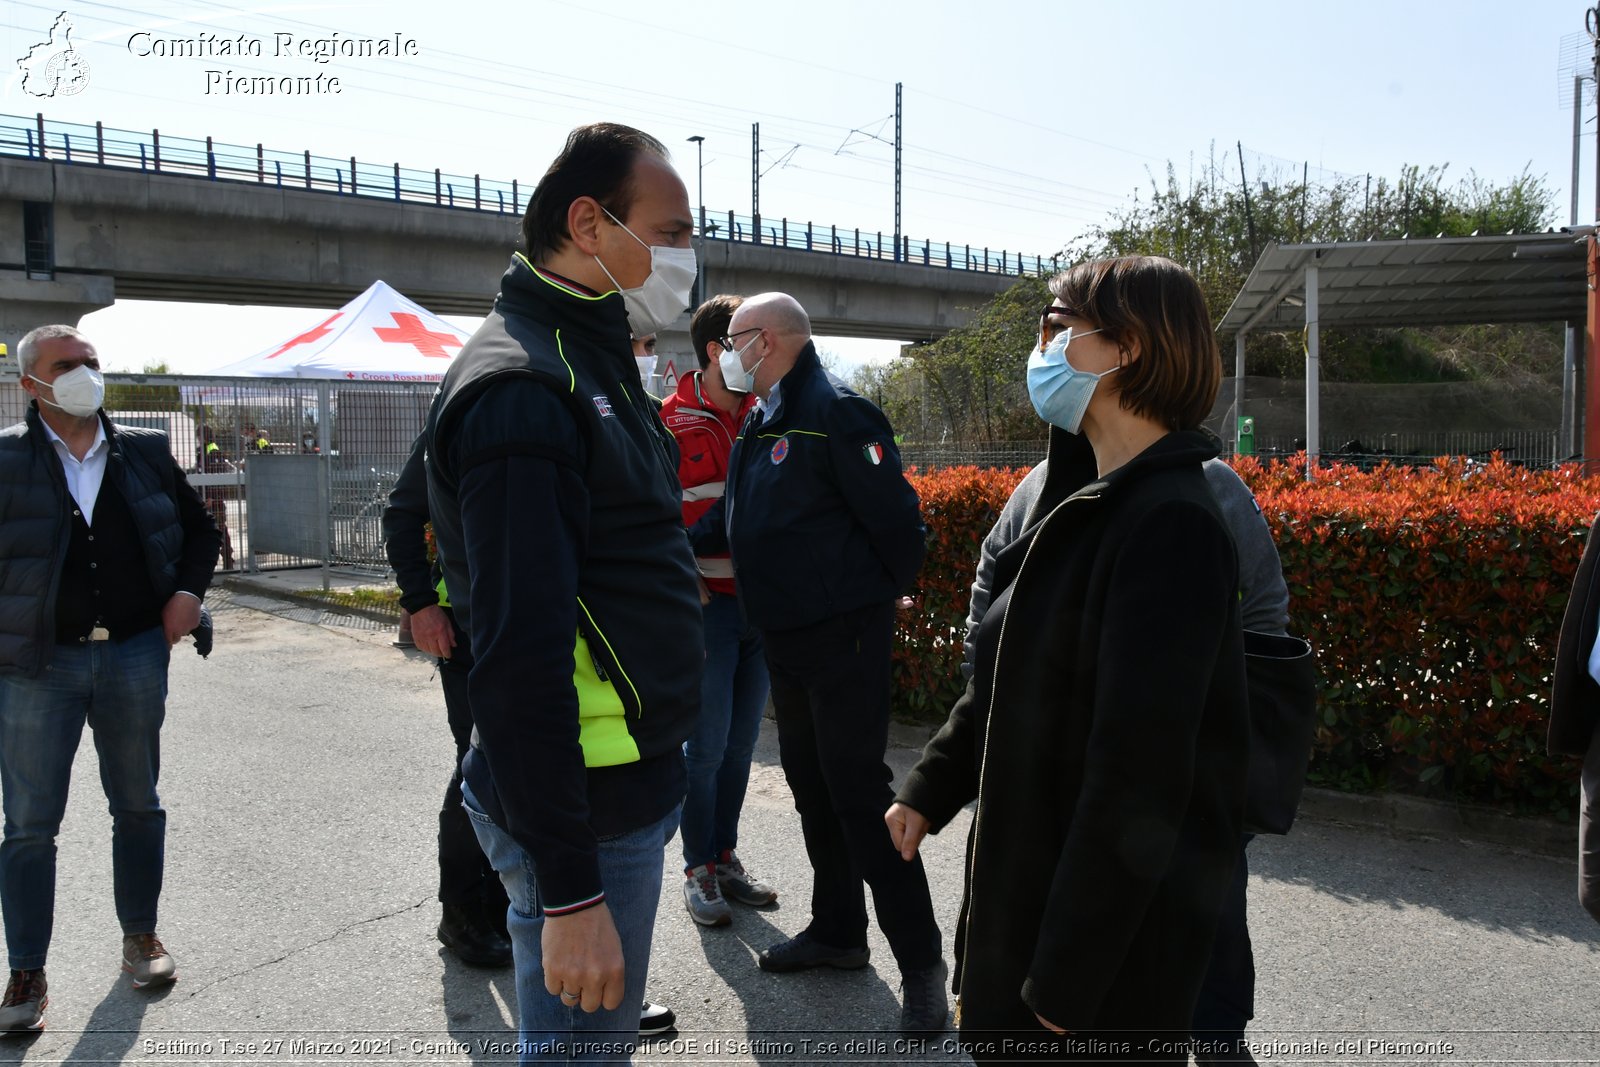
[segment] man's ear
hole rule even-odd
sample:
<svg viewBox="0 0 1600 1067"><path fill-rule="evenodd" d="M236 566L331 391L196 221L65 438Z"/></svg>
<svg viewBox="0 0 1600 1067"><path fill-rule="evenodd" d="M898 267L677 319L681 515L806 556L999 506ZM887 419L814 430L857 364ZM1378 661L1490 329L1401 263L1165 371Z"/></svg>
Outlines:
<svg viewBox="0 0 1600 1067"><path fill-rule="evenodd" d="M591 197L582 196L573 200L568 209L567 216L568 232L572 244L585 256L597 255L601 247L601 227L609 223L598 201Z"/></svg>

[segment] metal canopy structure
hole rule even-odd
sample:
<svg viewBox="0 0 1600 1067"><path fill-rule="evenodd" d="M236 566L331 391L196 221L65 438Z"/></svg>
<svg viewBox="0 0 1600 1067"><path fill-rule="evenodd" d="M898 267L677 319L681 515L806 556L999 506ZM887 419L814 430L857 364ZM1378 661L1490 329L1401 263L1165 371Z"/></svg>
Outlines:
<svg viewBox="0 0 1600 1067"><path fill-rule="evenodd" d="M1251 331L1305 332L1308 461L1318 454L1318 378L1320 325L1344 329L1526 322L1583 321L1587 313L1587 239L1595 227L1573 227L1547 233L1285 245L1270 245L1261 255L1216 331L1236 338L1235 414L1243 411L1244 339ZM1574 395L1575 359L1569 343L1564 389L1569 405Z"/></svg>

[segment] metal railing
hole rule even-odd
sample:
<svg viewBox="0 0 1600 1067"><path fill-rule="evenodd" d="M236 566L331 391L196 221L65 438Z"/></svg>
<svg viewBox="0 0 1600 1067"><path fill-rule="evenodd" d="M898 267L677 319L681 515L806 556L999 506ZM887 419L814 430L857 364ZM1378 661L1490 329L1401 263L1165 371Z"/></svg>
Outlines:
<svg viewBox="0 0 1600 1067"><path fill-rule="evenodd" d="M1437 457L1461 457L1484 464L1497 452L1506 462L1537 469L1547 469L1582 458L1560 455L1557 431L1531 430L1505 430L1501 431L1442 431L1371 435L1359 439L1324 434L1319 459L1321 463L1348 463L1368 470L1384 462L1394 466L1430 466ZM899 447L903 466L929 470L959 466L990 468L1017 468L1033 466L1046 457L1047 439L950 444L906 442ZM1301 437L1257 435L1253 454L1262 460L1283 459L1304 451L1305 443ZM1225 455L1231 454L1232 442L1223 441Z"/></svg>
<svg viewBox="0 0 1600 1067"><path fill-rule="evenodd" d="M1582 459L1561 454L1558 430L1502 430L1498 431L1444 431L1365 435L1357 439L1332 433L1320 436L1320 463L1348 463L1366 469L1385 463L1395 466L1430 466L1437 457L1461 457L1485 463L1497 452L1507 462L1541 470ZM1262 459L1283 458L1305 450L1304 437L1256 435L1255 454ZM1231 449L1231 442L1225 442L1224 447Z"/></svg>
<svg viewBox="0 0 1600 1067"><path fill-rule="evenodd" d="M162 134L160 130L137 132L46 119L39 113L32 118L0 114L0 155L191 177L204 180L256 184L500 214L521 215L532 189L515 179L507 181L405 168L397 164L268 149L259 143L252 147ZM1048 274L1060 269L1060 256L1046 257L904 236L899 241L878 231L727 213L707 213L703 238L989 274Z"/></svg>

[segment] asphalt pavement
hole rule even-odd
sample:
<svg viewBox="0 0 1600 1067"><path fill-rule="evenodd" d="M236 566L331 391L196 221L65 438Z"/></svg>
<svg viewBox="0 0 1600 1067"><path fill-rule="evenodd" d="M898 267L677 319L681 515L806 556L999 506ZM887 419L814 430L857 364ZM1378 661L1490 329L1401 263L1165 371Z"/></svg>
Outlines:
<svg viewBox="0 0 1600 1067"><path fill-rule="evenodd" d="M435 830L453 753L437 681L426 657L391 648L392 627L226 591L214 597L217 651L203 662L186 643L174 652L160 790L169 812L168 857L160 933L179 961L180 982L156 993L134 992L118 969L120 937L111 902L110 828L91 743L81 745L60 850L47 1031L37 1037L0 1039L0 1063L503 1063L515 1058L493 1049L515 1039L512 972L465 968L437 945ZM1251 846L1250 914L1257 964L1256 1058L1268 1063L1600 1063L1600 928L1576 905L1576 858L1444 836L1402 835L1304 817L1288 838L1260 838ZM700 929L685 914L676 846L667 853L648 995L678 1012L679 1033L640 1048L637 1063L967 1062L949 1039L897 1045L898 973L874 924L870 968L772 976L756 968L755 952L805 926L810 873L769 721L757 751L739 849L748 866L782 891L776 908L736 908L732 927ZM923 847L947 949L959 901L966 816ZM890 761L902 773L917 753L897 747Z"/></svg>

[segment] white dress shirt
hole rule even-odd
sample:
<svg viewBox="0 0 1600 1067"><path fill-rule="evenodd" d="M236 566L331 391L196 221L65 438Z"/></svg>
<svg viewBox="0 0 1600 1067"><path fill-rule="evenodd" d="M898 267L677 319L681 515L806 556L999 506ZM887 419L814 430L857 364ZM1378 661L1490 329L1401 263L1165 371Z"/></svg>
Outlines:
<svg viewBox="0 0 1600 1067"><path fill-rule="evenodd" d="M109 452L109 447L103 424L96 418L96 438L81 462L74 456L66 444L46 422L41 422L63 466L67 486L87 525L92 526L95 503L102 484Z"/></svg>

